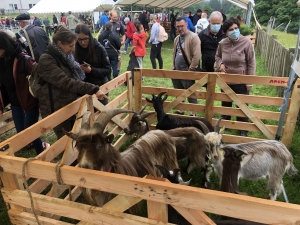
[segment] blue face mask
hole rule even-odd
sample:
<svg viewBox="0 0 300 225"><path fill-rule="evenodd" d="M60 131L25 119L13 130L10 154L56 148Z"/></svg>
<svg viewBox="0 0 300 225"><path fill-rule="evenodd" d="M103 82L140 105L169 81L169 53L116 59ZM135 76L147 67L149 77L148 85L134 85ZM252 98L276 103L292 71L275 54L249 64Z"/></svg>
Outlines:
<svg viewBox="0 0 300 225"><path fill-rule="evenodd" d="M219 24L212 24L211 27L211 31L215 33L218 33L221 27L221 25Z"/></svg>
<svg viewBox="0 0 300 225"><path fill-rule="evenodd" d="M240 30L238 29L233 30L228 32L228 37L232 39L237 39L240 35Z"/></svg>

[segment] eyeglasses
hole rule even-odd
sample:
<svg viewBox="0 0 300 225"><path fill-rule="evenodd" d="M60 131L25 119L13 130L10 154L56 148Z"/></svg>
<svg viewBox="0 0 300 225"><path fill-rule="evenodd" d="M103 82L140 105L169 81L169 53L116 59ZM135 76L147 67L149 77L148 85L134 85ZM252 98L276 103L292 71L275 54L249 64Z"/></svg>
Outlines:
<svg viewBox="0 0 300 225"><path fill-rule="evenodd" d="M89 38L81 38L83 39L79 38L78 39L77 38L78 42L84 42L89 41Z"/></svg>

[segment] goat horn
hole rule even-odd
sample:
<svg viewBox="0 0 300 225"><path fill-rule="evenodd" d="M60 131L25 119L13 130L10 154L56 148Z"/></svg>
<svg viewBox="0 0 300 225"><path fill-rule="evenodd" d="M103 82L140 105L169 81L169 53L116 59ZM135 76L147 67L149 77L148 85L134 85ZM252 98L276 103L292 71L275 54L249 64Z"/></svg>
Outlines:
<svg viewBox="0 0 300 225"><path fill-rule="evenodd" d="M217 133L219 133L220 127L219 127L221 119L222 120L221 116L217 121L215 125L215 127L214 131Z"/></svg>
<svg viewBox="0 0 300 225"><path fill-rule="evenodd" d="M147 105L144 106L140 109L141 110L136 113L140 115L145 109Z"/></svg>
<svg viewBox="0 0 300 225"><path fill-rule="evenodd" d="M79 135L71 132L68 132L62 128L62 130L64 133L66 135L70 138L74 140L76 140L78 136Z"/></svg>
<svg viewBox="0 0 300 225"><path fill-rule="evenodd" d="M82 118L82 124L81 128L84 129L89 130L90 128L90 119L91 113L92 112L88 111L86 112L80 117L77 119Z"/></svg>
<svg viewBox="0 0 300 225"><path fill-rule="evenodd" d="M149 116L156 113L157 112L148 112L143 114L142 113L140 120L143 120Z"/></svg>
<svg viewBox="0 0 300 225"><path fill-rule="evenodd" d="M196 124L197 122L201 127L203 131L203 132L205 135L210 132L206 125L201 121L200 120L196 120Z"/></svg>
<svg viewBox="0 0 300 225"><path fill-rule="evenodd" d="M114 109L110 109L102 111L98 117L95 121L93 128L95 128L101 133L103 133L104 130L109 121L115 116L122 113L135 113L134 111L122 109L116 108Z"/></svg>
<svg viewBox="0 0 300 225"><path fill-rule="evenodd" d="M161 98L162 96L163 95L167 93L168 92L163 92L159 93L157 97Z"/></svg>

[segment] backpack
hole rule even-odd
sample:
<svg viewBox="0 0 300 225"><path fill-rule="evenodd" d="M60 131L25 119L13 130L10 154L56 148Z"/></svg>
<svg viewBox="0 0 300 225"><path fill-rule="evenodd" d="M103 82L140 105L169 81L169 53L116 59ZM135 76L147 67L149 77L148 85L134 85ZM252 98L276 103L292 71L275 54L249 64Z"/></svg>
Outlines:
<svg viewBox="0 0 300 225"><path fill-rule="evenodd" d="M158 40L159 42L163 42L167 40L168 39L168 35L165 30L163 26L159 25L159 29Z"/></svg>

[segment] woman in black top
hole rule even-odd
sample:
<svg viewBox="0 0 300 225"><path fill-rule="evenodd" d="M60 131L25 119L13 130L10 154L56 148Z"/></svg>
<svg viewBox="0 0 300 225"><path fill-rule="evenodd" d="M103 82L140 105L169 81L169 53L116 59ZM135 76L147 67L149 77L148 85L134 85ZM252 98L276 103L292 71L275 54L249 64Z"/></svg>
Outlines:
<svg viewBox="0 0 300 225"><path fill-rule="evenodd" d="M75 47L75 60L79 63L81 68L85 73L86 77L84 81L90 83L100 86L108 82L108 77L110 76L111 70L106 50L97 40L93 38L91 32L86 24L78 24L75 29L75 33L79 35ZM108 102L107 98L101 101L105 106Z"/></svg>
<svg viewBox="0 0 300 225"><path fill-rule="evenodd" d="M104 25L102 33L99 35L98 40L104 47L107 52L110 62L113 72L113 76L115 79L118 75L118 59L119 55L118 48L119 50L121 46L121 42L120 39L116 33L112 32L113 28L113 26L111 22L108 22Z"/></svg>

